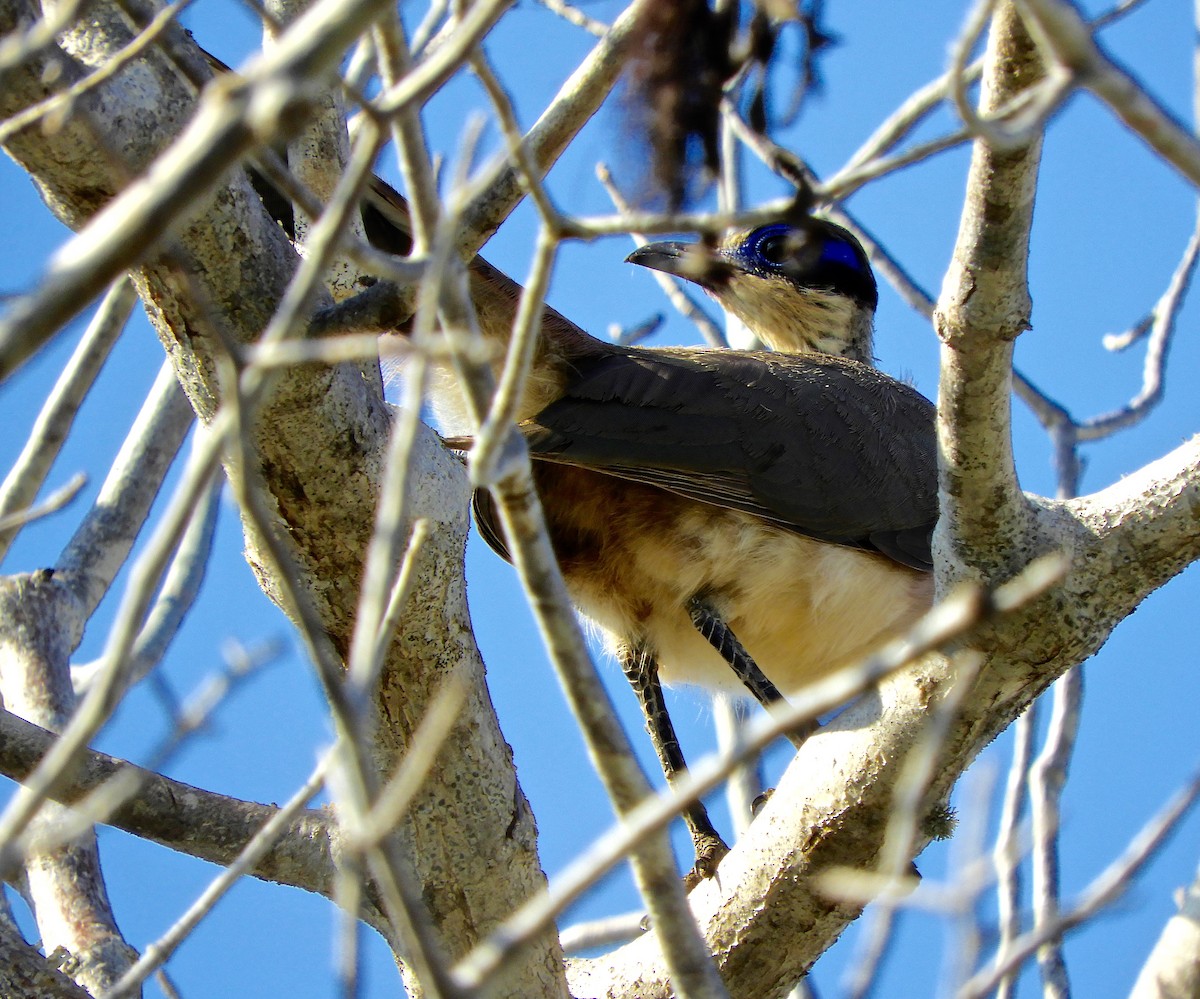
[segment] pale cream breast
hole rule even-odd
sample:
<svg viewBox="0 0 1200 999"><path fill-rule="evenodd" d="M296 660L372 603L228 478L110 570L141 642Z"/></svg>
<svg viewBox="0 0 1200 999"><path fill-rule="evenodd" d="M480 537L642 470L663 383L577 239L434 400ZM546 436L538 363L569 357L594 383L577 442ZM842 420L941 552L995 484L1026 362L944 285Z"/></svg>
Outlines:
<svg viewBox="0 0 1200 999"><path fill-rule="evenodd" d="M727 664L695 630L684 608L693 595L701 595L724 619L765 674L784 692L794 691L861 657L886 639L910 626L929 606L932 599L932 576L900 566L881 556L802 537L747 515L676 498L671 524L653 523L643 507L641 531L627 525L606 534L622 540L589 552L576 569L569 558L564 561L568 584L581 611L601 629L611 647L638 638L656 651L663 681L745 693Z"/></svg>

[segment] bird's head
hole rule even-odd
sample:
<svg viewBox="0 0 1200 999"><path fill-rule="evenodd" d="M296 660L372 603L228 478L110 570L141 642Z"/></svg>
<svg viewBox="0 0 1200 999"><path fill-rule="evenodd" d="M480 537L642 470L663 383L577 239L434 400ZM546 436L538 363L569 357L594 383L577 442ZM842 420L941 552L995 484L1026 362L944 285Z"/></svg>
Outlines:
<svg viewBox="0 0 1200 999"><path fill-rule="evenodd" d="M776 223L728 234L718 245L669 241L646 244L627 256L628 261L692 281L703 288L773 351L835 354L872 364L872 324L878 297L876 283L865 251L851 232L826 220L808 219L800 224Z"/></svg>

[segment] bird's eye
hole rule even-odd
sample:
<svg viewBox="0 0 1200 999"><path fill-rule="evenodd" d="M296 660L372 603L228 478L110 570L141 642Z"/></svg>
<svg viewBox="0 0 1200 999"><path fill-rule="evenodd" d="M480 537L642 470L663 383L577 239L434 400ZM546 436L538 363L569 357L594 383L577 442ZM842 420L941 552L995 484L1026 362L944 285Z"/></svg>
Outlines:
<svg viewBox="0 0 1200 999"><path fill-rule="evenodd" d="M758 256L766 262L773 264L782 264L787 256L789 240L785 234L776 234L767 237L757 247Z"/></svg>
<svg viewBox="0 0 1200 999"><path fill-rule="evenodd" d="M779 267L792 258L803 241L803 234L790 226L776 224L754 231L747 240L752 254L758 261L769 266Z"/></svg>

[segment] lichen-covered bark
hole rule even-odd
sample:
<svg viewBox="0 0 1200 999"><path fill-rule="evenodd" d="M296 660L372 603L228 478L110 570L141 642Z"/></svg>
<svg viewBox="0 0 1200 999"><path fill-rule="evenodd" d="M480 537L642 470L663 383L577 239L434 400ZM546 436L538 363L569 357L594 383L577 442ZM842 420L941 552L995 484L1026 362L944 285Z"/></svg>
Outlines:
<svg viewBox="0 0 1200 999"><path fill-rule="evenodd" d="M545 882L537 861L534 825L484 685L484 670L472 637L461 577L468 488L462 468L429 434L420 441L417 477L422 484L415 514L433 517L436 529L421 557L422 578L387 657L378 702L380 718L373 744L381 779L393 772L438 681L451 671L467 675L473 685L468 705L403 827L402 836L447 953L461 954ZM282 373L261 410L252 415L253 456L267 482L275 532L289 541L301 571L299 580L336 649L348 650L366 545L371 533L391 418L374 381L353 365L313 366ZM216 360L224 354L224 340L251 343L266 326L295 269L295 253L239 172L201 201L175 230L170 251L142 262L136 285L200 419L211 420L221 399ZM62 131L46 136L35 130L16 136L7 149L35 178L55 213L71 226L80 226L121 189L128 177L145 166L194 112L194 96L171 70L152 58L87 96ZM549 932L505 983L510 996L561 995L561 959L554 934ZM47 94L36 60L8 75L0 109L9 115ZM278 584L261 553L260 540L250 533L246 550L267 592L278 597ZM0 29L14 26L16 6L0 7ZM50 53L63 61L69 82L72 62L63 53ZM115 162L105 151L120 150Z"/></svg>

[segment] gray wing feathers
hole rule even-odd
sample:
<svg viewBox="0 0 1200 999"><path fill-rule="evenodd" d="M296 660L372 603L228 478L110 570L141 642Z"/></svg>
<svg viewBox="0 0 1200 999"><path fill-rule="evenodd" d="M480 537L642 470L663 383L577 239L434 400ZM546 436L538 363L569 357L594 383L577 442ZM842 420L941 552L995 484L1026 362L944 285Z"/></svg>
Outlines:
<svg viewBox="0 0 1200 999"><path fill-rule="evenodd" d="M934 406L914 390L868 366L838 358L738 352L654 350L611 355L585 364L559 400L522 426L533 454L540 459L575 464L668 490L693 499L750 513L802 534L836 543L876 550L901 563L925 570L931 567L930 536L937 514Z"/></svg>

